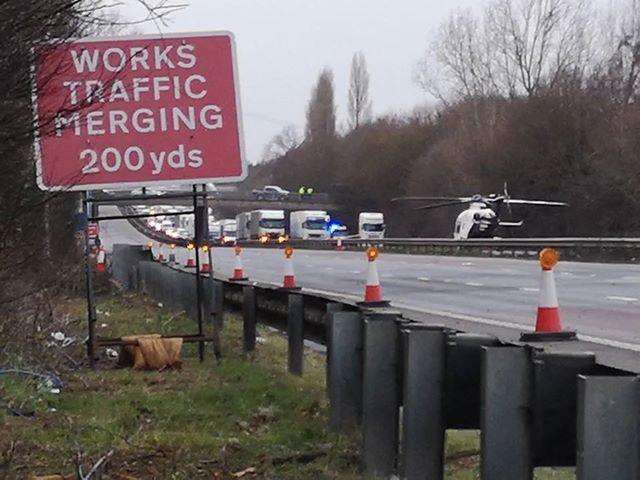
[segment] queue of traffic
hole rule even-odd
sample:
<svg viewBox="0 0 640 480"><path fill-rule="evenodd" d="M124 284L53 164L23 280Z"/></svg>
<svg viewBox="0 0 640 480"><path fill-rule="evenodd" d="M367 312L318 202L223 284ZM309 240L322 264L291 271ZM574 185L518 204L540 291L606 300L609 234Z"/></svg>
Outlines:
<svg viewBox="0 0 640 480"><path fill-rule="evenodd" d="M327 211L319 210L303 210L291 212L287 218L284 210L273 210L262 209L239 213L235 218L216 219L213 215L209 214L209 240L216 245L233 245L239 240L258 240L262 242L284 242L289 239L312 240L323 240L335 238L383 239L385 232L384 215L378 212L361 212L358 217L358 232L351 235L345 226L331 218ZM193 214L150 217L147 221L149 228L165 233L169 237L187 239L193 237L194 227ZM168 206L139 206L133 207L138 213L153 214L157 215L166 212L179 210L184 207Z"/></svg>

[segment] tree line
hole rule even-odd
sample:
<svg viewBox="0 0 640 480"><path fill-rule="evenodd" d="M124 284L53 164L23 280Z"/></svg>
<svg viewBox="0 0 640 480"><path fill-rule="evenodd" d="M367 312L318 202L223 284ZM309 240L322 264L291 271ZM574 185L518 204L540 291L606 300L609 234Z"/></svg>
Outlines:
<svg viewBox="0 0 640 480"><path fill-rule="evenodd" d="M638 236L640 229L640 0L615 0L607 9L590 0L488 0L478 9L455 10L442 22L421 59L416 60L415 81L438 102L434 106L417 108L411 113L373 118L366 61L360 52L353 57L349 89L347 129L337 131L332 71L326 67L320 74L309 101L305 133L301 139L290 126L268 143L263 162L253 168L251 183L270 182L293 188L300 184L313 185L317 190L346 196L349 209L341 215L349 221L359 209L384 211L391 235L450 236L457 208L448 208L426 212L414 211L411 204L391 202L392 198L409 195L438 196L501 193L506 182L513 197L567 201L571 207L559 210L513 208L512 219L525 219L525 228L502 233L511 236Z"/></svg>

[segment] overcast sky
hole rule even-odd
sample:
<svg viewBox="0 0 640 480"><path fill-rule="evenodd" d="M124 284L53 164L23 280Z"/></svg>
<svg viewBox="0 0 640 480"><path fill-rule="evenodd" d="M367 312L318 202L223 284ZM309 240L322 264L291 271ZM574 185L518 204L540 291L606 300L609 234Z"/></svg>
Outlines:
<svg viewBox="0 0 640 480"><path fill-rule="evenodd" d="M174 0L189 6L171 16L168 27L162 27L162 32L229 30L236 35L245 137L248 159L252 164L259 160L265 144L287 124L294 124L302 134L305 122L305 111L311 89L321 69L326 65L334 71L338 122L345 122L349 68L353 53L360 50L365 53L371 77L371 91L374 115L409 110L430 100L411 79L415 65L424 51L431 33L452 9L481 4L480 0ZM129 19L139 19L143 13L135 0L127 0L126 6L120 9L122 15ZM135 28L145 33L157 33L158 27L149 23Z"/></svg>

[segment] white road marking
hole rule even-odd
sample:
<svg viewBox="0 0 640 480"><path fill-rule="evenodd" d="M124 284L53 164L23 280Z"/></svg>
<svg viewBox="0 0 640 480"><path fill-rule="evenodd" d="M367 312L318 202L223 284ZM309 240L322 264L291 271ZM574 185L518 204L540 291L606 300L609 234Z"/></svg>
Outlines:
<svg viewBox="0 0 640 480"><path fill-rule="evenodd" d="M441 311L419 308L406 304L393 302L391 306L407 310L430 315L441 316L454 319L489 325L530 332L535 330L533 326L489 319L445 311ZM578 334L579 339L588 342L610 347L640 352L640 344L633 344L604 338ZM346 298L358 301L362 299L358 296L349 294L343 294L315 289L304 288L303 290L312 293L316 293L329 296Z"/></svg>
<svg viewBox="0 0 640 480"><path fill-rule="evenodd" d="M475 264L471 262L464 262L460 265L465 266L472 266Z"/></svg>
<svg viewBox="0 0 640 480"><path fill-rule="evenodd" d="M465 285L473 287L482 287L483 285L482 283L472 282L466 282Z"/></svg>
<svg viewBox="0 0 640 480"><path fill-rule="evenodd" d="M450 283L454 280L451 279L444 279L444 283Z"/></svg>
<svg viewBox="0 0 640 480"><path fill-rule="evenodd" d="M539 288L526 287L522 287L521 290L527 292L539 292Z"/></svg>
<svg viewBox="0 0 640 480"><path fill-rule="evenodd" d="M637 298L632 297L614 296L607 296L606 298L609 300L617 301L630 302L635 302L640 300Z"/></svg>
<svg viewBox="0 0 640 480"><path fill-rule="evenodd" d="M417 280L420 281L427 282L431 280L427 277L418 277Z"/></svg>

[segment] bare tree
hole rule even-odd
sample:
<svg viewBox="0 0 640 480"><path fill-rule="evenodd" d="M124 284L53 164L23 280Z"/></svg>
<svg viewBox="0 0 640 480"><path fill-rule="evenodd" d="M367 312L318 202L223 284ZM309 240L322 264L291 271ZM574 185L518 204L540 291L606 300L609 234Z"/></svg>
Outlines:
<svg viewBox="0 0 640 480"><path fill-rule="evenodd" d="M369 90L370 78L365 57L363 52L356 52L353 57L351 65L348 98L348 105L349 125L351 129L356 129L364 123L368 122L371 118L371 109L372 107Z"/></svg>
<svg viewBox="0 0 640 480"><path fill-rule="evenodd" d="M294 125L287 125L267 143L263 151L262 158L262 162L269 162L283 156L290 151L298 147L301 143L301 139L297 129Z"/></svg>
<svg viewBox="0 0 640 480"><path fill-rule="evenodd" d="M318 80L312 91L311 98L308 105L307 112L306 139L312 142L332 139L335 135L336 123L334 98L333 75L332 71L328 68L324 68L319 75Z"/></svg>
<svg viewBox="0 0 640 480"><path fill-rule="evenodd" d="M640 96L640 0L619 0L612 3L610 7L604 14L600 25L601 29L597 52L599 57L597 76L601 83L605 82L613 98L617 101L624 104L637 102Z"/></svg>
<svg viewBox="0 0 640 480"><path fill-rule="evenodd" d="M435 38L418 67L417 80L426 90L442 99L463 97L535 95L542 87L552 86L566 75L582 76L589 63L591 49L589 33L590 5L586 0L495 0L485 5L480 16L469 10L455 12L442 24ZM438 76L432 72L442 72Z"/></svg>

